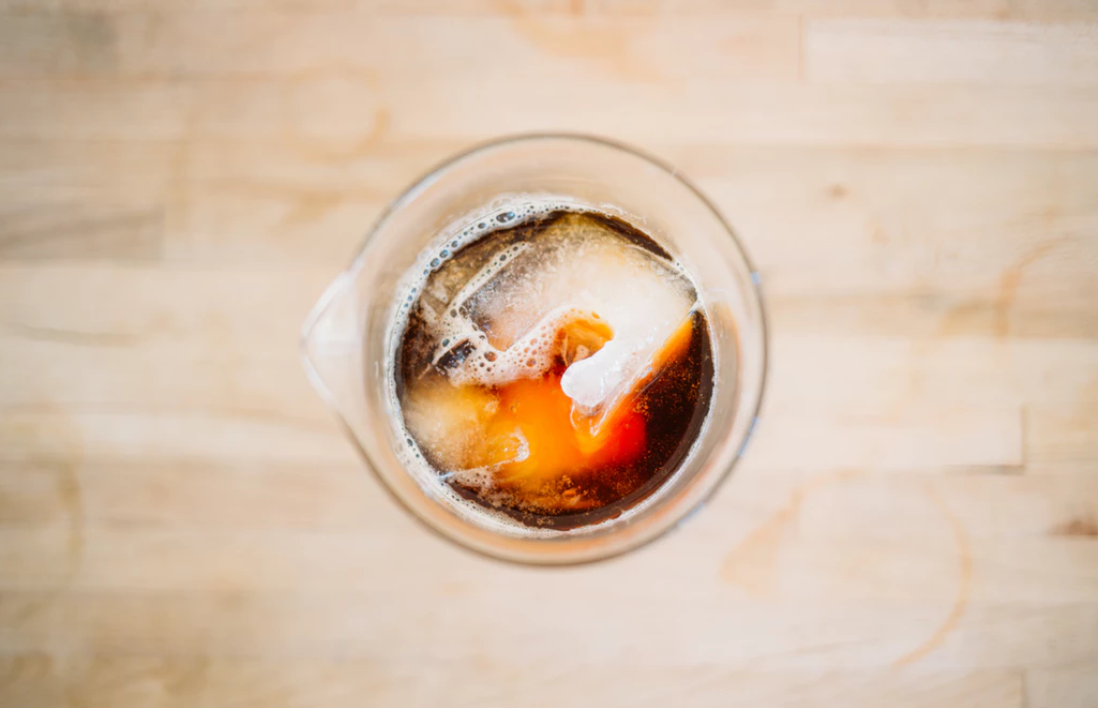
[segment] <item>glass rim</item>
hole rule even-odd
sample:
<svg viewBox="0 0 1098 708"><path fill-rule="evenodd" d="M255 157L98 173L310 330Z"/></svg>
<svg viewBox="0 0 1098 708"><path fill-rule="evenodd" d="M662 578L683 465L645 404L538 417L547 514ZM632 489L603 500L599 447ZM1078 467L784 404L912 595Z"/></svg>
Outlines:
<svg viewBox="0 0 1098 708"><path fill-rule="evenodd" d="M423 527L454 546L477 556L512 565L542 568L581 566L615 558L646 547L663 538L706 505L725 483L742 457L760 421L760 413L766 395L769 369L769 327L767 307L762 290L762 278L734 230L712 201L686 177L668 163L628 144L604 137L581 133L557 132L527 132L508 135L478 142L438 163L425 172L386 205L367 232L350 263L328 285L309 312L300 330L300 349L307 377L328 408L332 410L368 468L388 496ZM651 164L682 185L701 202L723 228L747 268L752 292L758 305L761 349L760 377L758 395L750 413L751 421L738 447L735 457L715 479L711 488L674 522L638 542L589 557L576 559L538 558L517 558L474 545L429 521L415 507L400 496L378 469L378 462L373 459L335 403L308 355L308 336L348 276L353 275L360 266L370 244L394 215L425 191L445 172L482 153L514 144L540 141L560 141L589 144L622 152Z"/></svg>

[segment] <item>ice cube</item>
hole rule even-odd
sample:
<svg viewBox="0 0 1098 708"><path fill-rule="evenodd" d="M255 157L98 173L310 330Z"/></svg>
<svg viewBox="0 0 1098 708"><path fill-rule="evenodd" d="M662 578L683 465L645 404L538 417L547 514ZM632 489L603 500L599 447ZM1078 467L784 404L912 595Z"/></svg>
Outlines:
<svg viewBox="0 0 1098 708"><path fill-rule="evenodd" d="M404 403L405 424L435 468L449 472L486 468L522 459L524 453L522 436L515 429L490 426L498 410L499 398L486 389L474 386L455 387L441 380L431 383L418 382L409 388Z"/></svg>
<svg viewBox="0 0 1098 708"><path fill-rule="evenodd" d="M673 332L695 304L694 287L674 264L614 232L604 224L581 213L562 216L529 242L509 246L469 280L448 305L436 333L441 343L433 361L454 363L445 369L452 382L496 386L518 379L540 377L560 354L569 365L562 381L563 390L583 412L594 414L599 407L616 398ZM563 330L578 322L598 320L613 330L613 338L598 350L581 342L571 349L560 337ZM464 348L461 358L449 354L456 345Z"/></svg>

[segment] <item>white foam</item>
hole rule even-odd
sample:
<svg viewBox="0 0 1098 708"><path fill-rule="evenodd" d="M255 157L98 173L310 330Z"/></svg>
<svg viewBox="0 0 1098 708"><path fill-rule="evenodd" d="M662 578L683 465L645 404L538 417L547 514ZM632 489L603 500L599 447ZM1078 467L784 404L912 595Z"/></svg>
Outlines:
<svg viewBox="0 0 1098 708"><path fill-rule="evenodd" d="M473 349L461 364L447 370L449 380L455 385L473 384L490 387L499 386L522 379L540 377L552 366L556 355L557 333L574 321L599 319L597 313L573 307L561 307L546 314L538 324L506 349L497 349L476 331L475 327L458 331L456 342L469 341Z"/></svg>
<svg viewBox="0 0 1098 708"><path fill-rule="evenodd" d="M497 386L523 378L539 377L552 366L559 345L557 334L569 324L578 320L603 320L613 331L613 338L591 356L574 363L565 371L562 388L580 408L591 413L615 396L671 334L695 304L693 285L674 264L605 230L602 226L567 217L547 227L534 242L505 247L456 294L432 325L439 344L434 360L437 364L458 347L466 352L464 360L445 369L452 383ZM476 321L486 322L487 333L476 326Z"/></svg>

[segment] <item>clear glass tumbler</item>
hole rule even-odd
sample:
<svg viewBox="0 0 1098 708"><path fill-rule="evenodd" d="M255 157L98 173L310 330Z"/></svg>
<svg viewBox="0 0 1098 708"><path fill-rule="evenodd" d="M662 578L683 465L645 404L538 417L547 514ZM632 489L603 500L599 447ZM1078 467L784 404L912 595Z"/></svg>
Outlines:
<svg viewBox="0 0 1098 708"><path fill-rule="evenodd" d="M306 320L301 333L305 367L313 385L342 419L367 462L393 496L416 517L448 539L492 557L531 564L568 564L599 560L631 550L663 534L704 502L731 470L755 425L766 374L766 328L757 275L732 231L705 197L672 169L632 149L600 139L565 135L531 135L502 139L461 154L422 178L391 205L373 228L353 263L335 278ZM664 485L627 514L601 523L560 532L508 524L454 502L437 476L416 473L402 465L398 456L405 437L392 399L391 359L400 280L426 245L486 214L537 195L561 197L619 215L659 241L695 277L708 317L714 349L714 387L707 418L689 455Z"/></svg>

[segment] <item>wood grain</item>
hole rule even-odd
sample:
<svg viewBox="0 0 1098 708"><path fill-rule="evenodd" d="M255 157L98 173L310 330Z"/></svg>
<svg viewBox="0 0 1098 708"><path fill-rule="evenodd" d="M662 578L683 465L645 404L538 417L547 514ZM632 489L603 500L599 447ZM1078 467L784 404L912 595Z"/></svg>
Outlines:
<svg viewBox="0 0 1098 708"><path fill-rule="evenodd" d="M809 23L806 29L806 63L811 79L826 82L900 83L1089 86L1098 80L1098 27L1084 24L1040 25L993 21L973 21L820 20ZM912 56L922 57L920 62L909 61Z"/></svg>
<svg viewBox="0 0 1098 708"><path fill-rule="evenodd" d="M918 672L854 671L837 674L809 670L796 672L730 671L711 665L647 667L636 677L634 665L589 666L566 660L554 668L503 661L446 662L426 680L414 666L385 667L369 661L351 660L278 662L273 660L229 659L214 664L195 658L162 659L114 657L91 660L53 660L43 654L27 654L0 661L24 705L62 704L71 696L78 696L89 706L110 706L141 702L184 707L227 700L246 705L260 704L354 706L367 694L384 704L425 707L444 700L464 704L521 704L539 707L556 705L564 698L580 693L583 705L613 702L649 707L676 699L700 706L721 706L726 695L781 707L829 706L837 695L861 705L885 704L913 708L955 703L1016 708L1025 705L1022 679L1010 671L949 672L930 675ZM518 674L528 677L521 689L507 679Z"/></svg>
<svg viewBox="0 0 1098 708"><path fill-rule="evenodd" d="M1098 4L1084 0L885 1L805 0L315 0L0 0L0 556L0 706L189 706L684 705L1081 707L1098 703L1098 151ZM771 329L770 377L762 424L732 479L681 529L642 551L595 566L549 571L500 565L459 550L421 528L384 494L300 371L299 323L387 203L437 162L481 139L534 130L578 130L634 143L689 175L730 220L762 274Z"/></svg>

